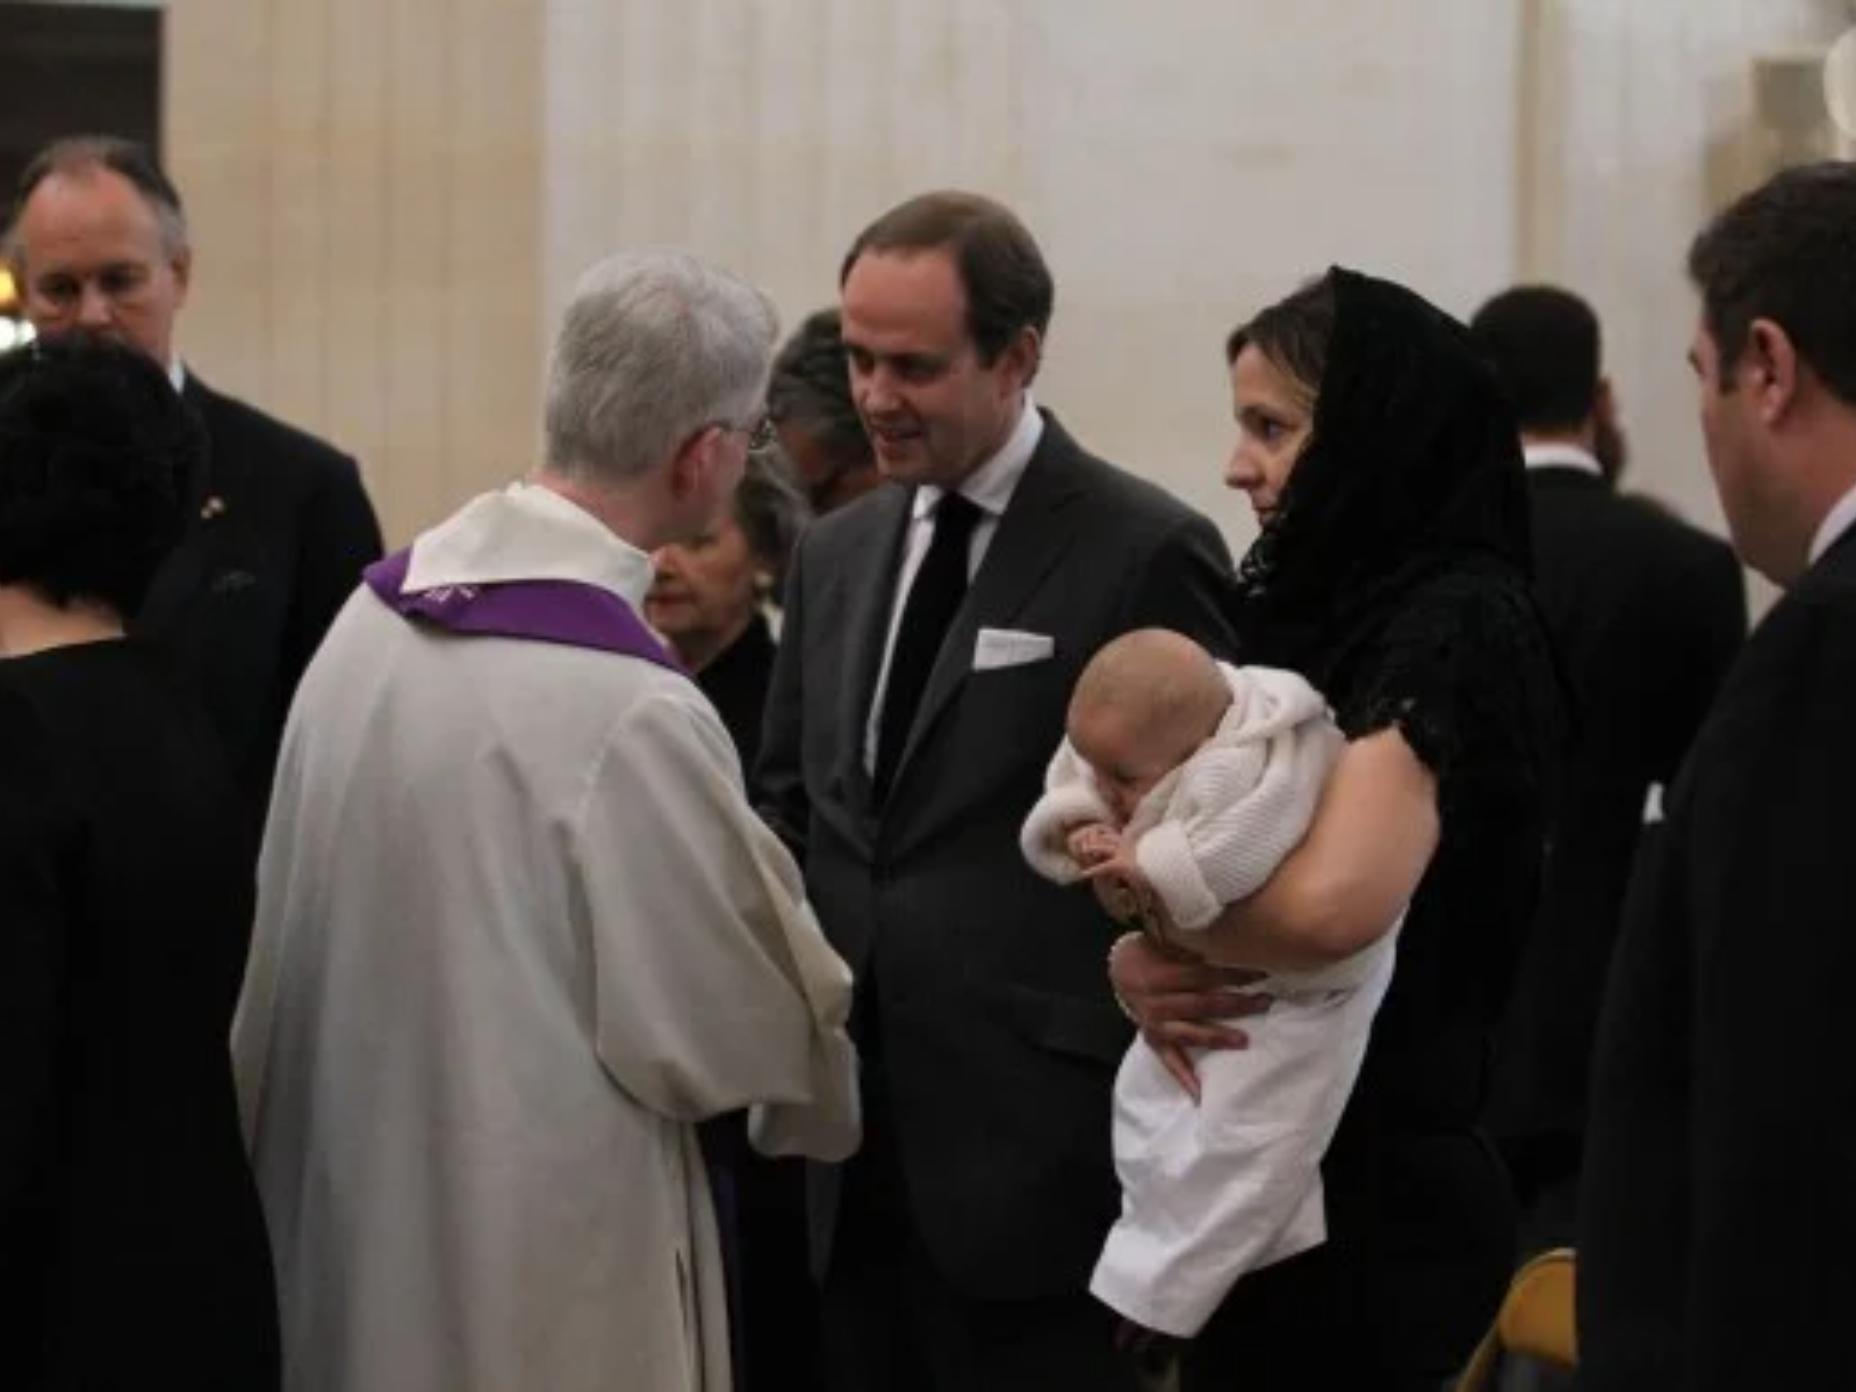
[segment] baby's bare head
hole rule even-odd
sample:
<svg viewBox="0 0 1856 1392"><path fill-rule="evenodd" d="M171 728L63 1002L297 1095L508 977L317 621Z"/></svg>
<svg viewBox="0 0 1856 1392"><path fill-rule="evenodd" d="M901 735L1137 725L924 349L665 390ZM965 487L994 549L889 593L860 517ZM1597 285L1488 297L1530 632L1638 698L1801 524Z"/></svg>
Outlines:
<svg viewBox="0 0 1856 1392"><path fill-rule="evenodd" d="M1230 688L1216 663L1200 645L1180 634L1164 629L1142 629L1117 637L1097 652L1080 675L1068 709L1067 729L1071 744L1095 772L1099 787L1124 822L1144 795L1215 732L1231 702Z"/></svg>

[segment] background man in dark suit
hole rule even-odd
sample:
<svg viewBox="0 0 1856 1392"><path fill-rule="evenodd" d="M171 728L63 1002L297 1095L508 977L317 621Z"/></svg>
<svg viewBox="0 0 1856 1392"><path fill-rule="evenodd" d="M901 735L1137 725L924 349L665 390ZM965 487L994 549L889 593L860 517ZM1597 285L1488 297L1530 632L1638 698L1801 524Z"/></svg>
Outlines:
<svg viewBox="0 0 1856 1392"><path fill-rule="evenodd" d="M1039 793L1079 668L1112 635L1149 624L1176 628L1227 654L1228 553L1210 522L1157 489L1089 455L1029 399L1052 304L1052 283L1035 242L1007 209L969 194L930 194L900 205L863 231L842 266L842 326L853 396L890 485L819 521L804 540L789 580L787 617L768 711L760 773L768 816L799 853L820 919L858 978L853 1028L865 1056L866 1147L849 1165L814 1176L814 1258L824 1277L828 1360L834 1388L1125 1387L1127 1375L1110 1354L1111 1317L1085 1294L1087 1278L1118 1205L1109 1147L1111 1077L1132 1034L1108 992L1103 961L1115 931L1086 892L1057 890L1021 862L1017 829Z"/></svg>
<svg viewBox="0 0 1856 1392"><path fill-rule="evenodd" d="M1651 791L1670 784L1744 636L1746 613L1742 572L1730 548L1649 501L1617 492L1624 438L1611 385L1601 374L1600 324L1583 300L1559 288L1527 285L1498 294L1475 315L1470 328L1516 407L1528 471L1536 589L1576 705L1576 736L1564 774L1539 910L1517 980L1498 1059L1491 1126L1514 1172L1523 1209L1522 1244L1529 1252L1572 1242L1579 1156L1583 1145L1591 1048L1620 911Z"/></svg>
<svg viewBox="0 0 1856 1392"><path fill-rule="evenodd" d="M173 342L175 318L185 301L192 267L186 224L179 194L143 147L112 137L79 137L53 142L23 172L9 221L7 248L28 317L40 334L91 333L130 343L163 365L203 421L210 443L197 524L156 578L134 629L171 649L198 691L221 738L255 827L264 817L280 733L299 677L364 566L382 553L379 529L354 461L308 435L211 389L182 366Z"/></svg>
<svg viewBox="0 0 1856 1392"><path fill-rule="evenodd" d="M1856 1294L1856 1051L1852 1051L1850 984L1856 980L1856 869L1848 808L1856 776L1856 313L1856 164L1826 164L1789 170L1726 210L1696 241L1688 261L1703 307L1692 352L1710 466L1739 556L1788 591L1748 641L1667 800L1667 822L1634 876L1597 1046L1580 1228L1580 1385L1597 1390L1828 1386L1848 1376L1847 1317Z"/></svg>

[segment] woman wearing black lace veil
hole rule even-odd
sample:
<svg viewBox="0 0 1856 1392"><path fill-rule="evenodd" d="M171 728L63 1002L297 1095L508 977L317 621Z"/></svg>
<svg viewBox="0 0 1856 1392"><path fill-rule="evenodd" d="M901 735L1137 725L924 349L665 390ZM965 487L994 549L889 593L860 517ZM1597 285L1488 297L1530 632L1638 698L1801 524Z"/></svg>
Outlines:
<svg viewBox="0 0 1856 1392"><path fill-rule="evenodd" d="M1375 1024L1362 1073L1323 1168L1330 1240L1320 1248L1244 1277L1184 1356L1183 1387L1437 1387L1461 1362L1498 1303L1512 1256L1512 1203L1501 1166L1477 1130L1491 1036L1537 890L1545 796L1559 724L1557 675L1528 591L1529 545L1523 470L1513 418L1457 323L1400 286L1337 269L1240 327L1227 345L1240 433L1226 481L1249 494L1263 531L1240 567L1237 621L1245 661L1296 669L1325 693L1349 739L1306 839L1259 894L1232 907L1194 945L1215 961L1265 969L1307 969L1348 955L1388 931L1408 902L1393 981ZM1133 936L1112 955L1114 981L1154 1044L1185 1070L1185 1048L1219 1043L1214 968L1171 962Z"/></svg>

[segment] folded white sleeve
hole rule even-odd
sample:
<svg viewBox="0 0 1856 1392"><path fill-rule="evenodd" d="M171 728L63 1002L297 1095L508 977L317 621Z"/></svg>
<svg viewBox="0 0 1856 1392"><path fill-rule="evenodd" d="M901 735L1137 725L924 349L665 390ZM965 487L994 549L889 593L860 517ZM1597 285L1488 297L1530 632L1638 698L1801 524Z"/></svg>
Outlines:
<svg viewBox="0 0 1856 1392"><path fill-rule="evenodd" d="M1020 847L1030 866L1043 876L1059 884L1071 884L1080 876L1080 868L1068 851L1066 841L1068 831L1088 823L1115 824L1116 817L1095 787L1092 772L1066 739L1061 742L1047 769L1044 793L1032 809L1021 830Z"/></svg>

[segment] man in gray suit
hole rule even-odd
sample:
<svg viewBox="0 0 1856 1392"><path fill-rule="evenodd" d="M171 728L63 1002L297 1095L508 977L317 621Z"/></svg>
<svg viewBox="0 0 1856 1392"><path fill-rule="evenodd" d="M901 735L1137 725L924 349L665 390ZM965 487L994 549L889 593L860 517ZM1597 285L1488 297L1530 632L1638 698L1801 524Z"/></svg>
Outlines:
<svg viewBox="0 0 1856 1392"><path fill-rule="evenodd" d="M1212 524L1161 491L1088 454L1030 398L1052 305L1052 282L1035 242L1009 210L974 195L938 192L904 202L862 232L842 265L842 329L853 396L889 484L815 524L793 564L759 770L766 814L799 855L824 929L858 977L852 1027L865 1057L866 1148L852 1162L813 1175L813 1254L824 1284L827 1359L834 1389L1126 1388L1129 1374L1111 1355L1112 1317L1086 1294L1087 1280L1118 1205L1109 1147L1111 1080L1132 1032L1113 1005L1103 964L1116 930L1085 891L1055 889L1021 862L1016 836L1060 736L1069 692L1082 665L1107 639L1137 626L1169 626L1229 655L1229 555Z"/></svg>

